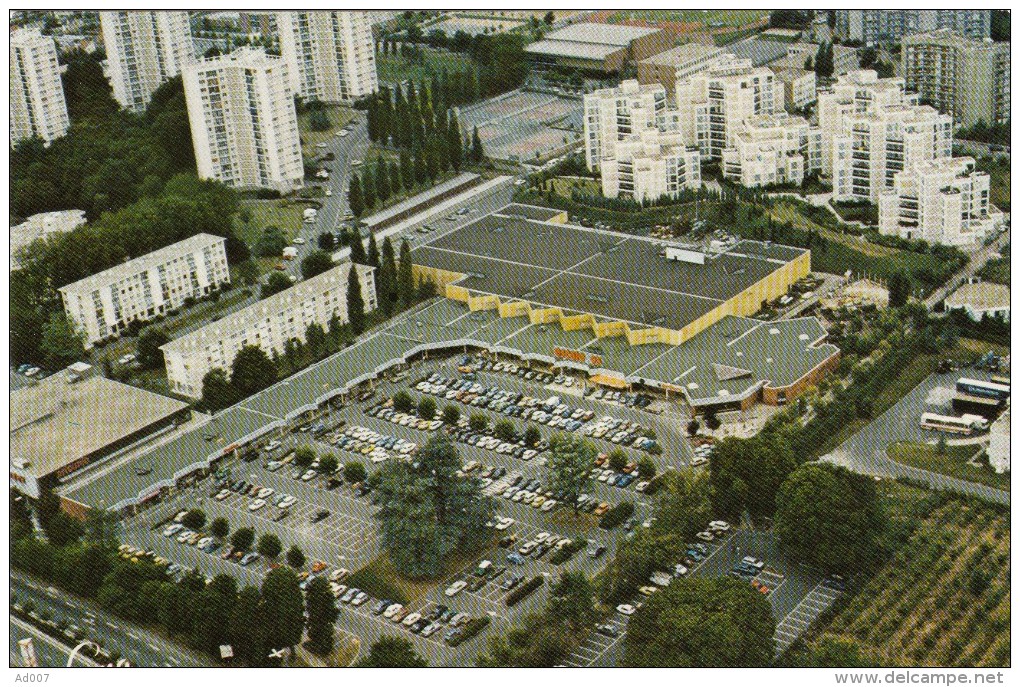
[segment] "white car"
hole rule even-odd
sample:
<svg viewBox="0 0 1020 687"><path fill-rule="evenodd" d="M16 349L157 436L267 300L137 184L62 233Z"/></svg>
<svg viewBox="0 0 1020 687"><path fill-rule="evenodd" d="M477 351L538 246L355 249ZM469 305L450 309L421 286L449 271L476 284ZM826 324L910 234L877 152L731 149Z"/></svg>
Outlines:
<svg viewBox="0 0 1020 687"><path fill-rule="evenodd" d="M709 542L714 540L714 536L711 532L703 531L696 534L695 536L703 541Z"/></svg>
<svg viewBox="0 0 1020 687"><path fill-rule="evenodd" d="M224 489L219 492L216 496L216 500L222 501L229 497L232 492L228 489Z"/></svg>
<svg viewBox="0 0 1020 687"><path fill-rule="evenodd" d="M360 592L352 599L351 604L355 606L359 606L365 603L369 599L368 595L364 592Z"/></svg>
<svg viewBox="0 0 1020 687"><path fill-rule="evenodd" d="M403 609L402 604L394 603L387 607L383 614L383 617L390 619L397 613Z"/></svg>
<svg viewBox="0 0 1020 687"><path fill-rule="evenodd" d="M515 520L513 518L505 517L500 517L496 525L495 524L495 529L500 531L505 530L515 524Z"/></svg>
<svg viewBox="0 0 1020 687"><path fill-rule="evenodd" d="M310 469L302 475L301 480L306 482L310 481L315 478L317 474L315 470Z"/></svg>
<svg viewBox="0 0 1020 687"><path fill-rule="evenodd" d="M402 624L408 627L412 626L414 623L418 622L421 618L421 614L416 612L415 612L408 615L403 619Z"/></svg>
<svg viewBox="0 0 1020 687"><path fill-rule="evenodd" d="M335 598L341 598L349 588L346 585L335 583L331 583L331 590Z"/></svg>
<svg viewBox="0 0 1020 687"><path fill-rule="evenodd" d="M707 457L702 456L696 456L691 460L690 465L693 467L695 467L707 464L709 462Z"/></svg>
<svg viewBox="0 0 1020 687"><path fill-rule="evenodd" d="M541 505L540 509L544 512L548 512L555 508L558 502L554 499L548 499Z"/></svg>
<svg viewBox="0 0 1020 687"><path fill-rule="evenodd" d="M725 532L730 530L730 525L725 521L718 520L710 522L708 526L710 530L715 531L721 532Z"/></svg>
<svg viewBox="0 0 1020 687"><path fill-rule="evenodd" d="M270 497L274 493L274 489L266 487L261 489L256 496L260 499L266 499Z"/></svg>
<svg viewBox="0 0 1020 687"><path fill-rule="evenodd" d="M204 537L196 542L195 546L200 549L206 546L211 543L212 543L213 539L212 537Z"/></svg>
<svg viewBox="0 0 1020 687"><path fill-rule="evenodd" d="M276 506L281 509L285 509L289 508L296 503L296 498L292 496L288 495Z"/></svg>
<svg viewBox="0 0 1020 687"><path fill-rule="evenodd" d="M193 532L187 529L183 529L177 537L177 541L180 543L184 543L192 536Z"/></svg>
<svg viewBox="0 0 1020 687"><path fill-rule="evenodd" d="M326 188L325 190L325 194L323 194L327 197L331 197L332 195L332 191L330 188Z"/></svg>
<svg viewBox="0 0 1020 687"><path fill-rule="evenodd" d="M266 501L262 499L255 499L249 506L249 510L253 512L261 509L266 505Z"/></svg>
<svg viewBox="0 0 1020 687"><path fill-rule="evenodd" d="M547 540L551 535L549 532L541 532L535 536L534 541L538 543L541 543Z"/></svg>
<svg viewBox="0 0 1020 687"><path fill-rule="evenodd" d="M349 570L345 568L339 568L331 572L328 579L333 582L336 582L344 578L350 574Z"/></svg>
<svg viewBox="0 0 1020 687"><path fill-rule="evenodd" d="M297 237L293 239L292 243L296 244L297 245L302 245L306 243L305 239L301 237Z"/></svg>
<svg viewBox="0 0 1020 687"><path fill-rule="evenodd" d="M448 597L453 597L460 593L463 589L467 587L467 582L464 580L458 580L449 586L445 591L445 595Z"/></svg>
<svg viewBox="0 0 1020 687"><path fill-rule="evenodd" d="M623 615L630 616L637 610L634 605L628 604L621 604L616 607L617 612Z"/></svg>
<svg viewBox="0 0 1020 687"><path fill-rule="evenodd" d="M163 531L163 535L167 537L171 537L178 532L183 529L183 525L177 524L171 524Z"/></svg>

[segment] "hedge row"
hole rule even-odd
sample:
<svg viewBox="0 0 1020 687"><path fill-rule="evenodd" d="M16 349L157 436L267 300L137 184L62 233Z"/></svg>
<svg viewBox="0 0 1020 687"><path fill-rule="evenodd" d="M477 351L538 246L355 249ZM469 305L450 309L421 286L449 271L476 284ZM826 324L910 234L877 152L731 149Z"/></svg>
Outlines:
<svg viewBox="0 0 1020 687"><path fill-rule="evenodd" d="M477 635L489 625L491 620L487 615L479 618L474 618L468 621L465 625L462 633L453 638L449 643L451 646L455 647L472 638Z"/></svg>
<svg viewBox="0 0 1020 687"><path fill-rule="evenodd" d="M505 598L505 606L510 607L516 604L525 598L544 584L545 578L541 575L536 575L516 589L510 592Z"/></svg>
<svg viewBox="0 0 1020 687"><path fill-rule="evenodd" d="M549 562L553 564L560 564L566 562L572 558L575 553L585 548L588 543L586 539L579 539L573 541L568 545L558 549L549 557Z"/></svg>
<svg viewBox="0 0 1020 687"><path fill-rule="evenodd" d="M630 502L622 502L605 513L600 520L599 527L606 530L609 530L622 524L634 514L634 505Z"/></svg>

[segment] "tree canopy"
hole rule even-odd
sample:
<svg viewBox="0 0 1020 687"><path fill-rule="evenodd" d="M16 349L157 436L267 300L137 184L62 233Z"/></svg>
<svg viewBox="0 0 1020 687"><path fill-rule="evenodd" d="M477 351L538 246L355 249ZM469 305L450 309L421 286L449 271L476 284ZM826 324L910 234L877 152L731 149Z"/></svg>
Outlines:
<svg viewBox="0 0 1020 687"><path fill-rule="evenodd" d="M387 635L383 635L373 643L367 656L358 660L355 667L368 668L428 668L428 662L417 653L410 641L404 638Z"/></svg>
<svg viewBox="0 0 1020 687"><path fill-rule="evenodd" d="M554 492L562 492L564 502L573 506L576 513L578 496L585 492L591 480L590 473L594 467L597 451L593 444L576 434L556 434L550 443L550 453L546 468L548 488Z"/></svg>
<svg viewBox="0 0 1020 687"><path fill-rule="evenodd" d="M749 439L728 438L719 443L711 458L710 467L713 506L717 514L737 522L745 508L755 520L771 516L775 510L776 493L785 479L795 468L797 463L792 450L786 440L778 433L763 433Z"/></svg>

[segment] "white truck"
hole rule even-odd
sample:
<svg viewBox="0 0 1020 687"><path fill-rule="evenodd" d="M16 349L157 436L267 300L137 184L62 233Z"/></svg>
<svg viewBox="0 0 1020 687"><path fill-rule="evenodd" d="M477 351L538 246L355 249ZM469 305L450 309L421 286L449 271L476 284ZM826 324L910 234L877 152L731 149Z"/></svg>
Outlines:
<svg viewBox="0 0 1020 687"><path fill-rule="evenodd" d="M304 221L307 223L314 223L316 219L317 215L317 210L314 208L306 208L303 213Z"/></svg>
<svg viewBox="0 0 1020 687"><path fill-rule="evenodd" d="M286 247L283 249L282 256L284 259L291 260L295 259L297 256L297 247Z"/></svg>

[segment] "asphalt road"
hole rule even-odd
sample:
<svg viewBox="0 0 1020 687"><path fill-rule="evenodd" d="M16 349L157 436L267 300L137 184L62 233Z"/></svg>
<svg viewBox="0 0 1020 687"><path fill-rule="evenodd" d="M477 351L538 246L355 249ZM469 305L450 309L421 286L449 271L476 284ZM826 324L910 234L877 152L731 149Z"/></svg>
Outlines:
<svg viewBox="0 0 1020 687"><path fill-rule="evenodd" d="M9 667L26 667L18 642L28 637L32 639L36 660L39 668L58 667L67 667L67 663L73 648L59 642L27 623L12 616L9 619ZM95 667L96 663L85 657L76 657L73 667Z"/></svg>
<svg viewBox="0 0 1020 687"><path fill-rule="evenodd" d="M921 414L926 411L948 412L944 403L950 398L957 379L963 376L985 378L983 373L969 369L952 373L931 375L893 406L822 459L857 472L883 478L907 477L928 483L932 487L980 497L997 503L1010 504L1010 493L991 487L904 465L888 458L886 448L891 443L903 440L925 442L939 438L940 433L922 429L919 424ZM940 403L928 403L935 399Z"/></svg>
<svg viewBox="0 0 1020 687"><path fill-rule="evenodd" d="M75 625L83 630L87 638L95 642L108 651L117 651L135 666L156 667L197 666L214 666L208 659L143 628L106 613L96 603L77 597L66 591L50 587L45 583L13 570L10 576L11 592L16 593L21 601L32 599L38 611L47 610L54 619L63 618L71 625Z"/></svg>

